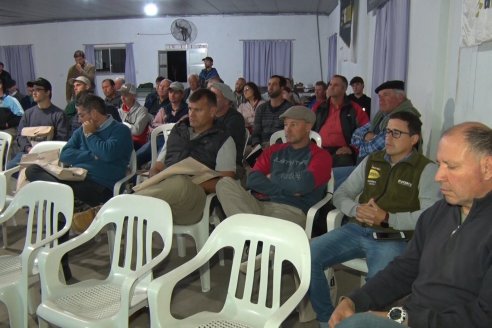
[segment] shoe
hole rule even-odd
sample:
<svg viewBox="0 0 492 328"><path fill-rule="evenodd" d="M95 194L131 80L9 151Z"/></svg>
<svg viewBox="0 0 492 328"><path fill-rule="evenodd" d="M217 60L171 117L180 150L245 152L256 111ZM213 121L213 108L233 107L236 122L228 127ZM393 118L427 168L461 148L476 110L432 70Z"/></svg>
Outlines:
<svg viewBox="0 0 492 328"><path fill-rule="evenodd" d="M91 224L100 208L100 206L96 206L98 207L93 207L81 212L75 213L74 214L72 222L72 230L75 232L80 234L84 232Z"/></svg>

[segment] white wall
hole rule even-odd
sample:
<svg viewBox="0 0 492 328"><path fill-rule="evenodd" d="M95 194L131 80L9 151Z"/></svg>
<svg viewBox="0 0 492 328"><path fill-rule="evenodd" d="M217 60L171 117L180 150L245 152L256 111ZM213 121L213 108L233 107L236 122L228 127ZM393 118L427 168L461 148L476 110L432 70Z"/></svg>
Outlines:
<svg viewBox="0 0 492 328"><path fill-rule="evenodd" d="M83 44L120 43L133 42L137 77L137 84L154 81L157 74L157 51L165 49L165 44L178 42L170 35L137 35L137 33L169 33L171 23L174 18L149 18L139 19L69 22L20 26L0 27L0 45L33 44L33 52L36 75L45 77L52 82L54 90L53 102L59 106L65 106L64 95L64 85L68 68L73 62L73 52L77 49L83 49ZM197 26L198 34L195 43L208 43L209 49L208 54L214 58L214 65L225 82L233 86L237 77L243 75L242 39L294 39L293 64L293 76L295 80L305 83L313 83L321 78L319 59L316 16L310 15L293 15L291 16L204 16L187 18ZM320 16L321 45L324 70L326 75L327 39L330 33L327 29L327 16Z"/></svg>

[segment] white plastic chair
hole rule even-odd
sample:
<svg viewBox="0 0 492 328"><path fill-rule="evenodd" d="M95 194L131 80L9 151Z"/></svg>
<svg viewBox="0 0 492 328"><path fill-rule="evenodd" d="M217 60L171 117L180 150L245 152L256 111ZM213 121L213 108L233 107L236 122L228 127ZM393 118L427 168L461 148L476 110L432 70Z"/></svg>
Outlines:
<svg viewBox="0 0 492 328"><path fill-rule="evenodd" d="M360 284L362 287L365 283L365 276L367 275L368 271L367 263L365 259L359 258L361 259L354 259L341 263L345 266L349 268L357 271L361 273L361 279ZM327 216L327 231L329 232L335 229L340 227L344 215L339 209L334 209L329 212Z"/></svg>
<svg viewBox="0 0 492 328"><path fill-rule="evenodd" d="M151 165L153 166L157 160L158 155L157 142L157 138L159 134L163 134L163 135L166 141L168 139L167 138L175 124L176 123L166 123L168 124L163 124L157 127L152 130L150 138L151 144Z"/></svg>
<svg viewBox="0 0 492 328"><path fill-rule="evenodd" d="M61 150L65 145L67 141L44 141L34 145L30 152L31 153L41 153L47 151L58 149ZM12 176L20 171L20 166L16 166L3 172L6 178L6 192L5 201L7 204L13 199L13 195L8 195L9 191L15 190L15 186L11 185L14 180ZM3 248L9 247L8 246L7 231L6 224L2 224L2 228ZM15 218L13 218L12 223L15 225L17 225Z"/></svg>
<svg viewBox="0 0 492 328"><path fill-rule="evenodd" d="M212 233L203 247L197 255L186 263L152 282L148 290L151 327L279 327L292 311L307 292L310 279L310 252L308 240L302 228L295 224L284 220L264 216L249 214L238 214L230 217L219 225ZM219 313L201 312L183 319L176 319L171 313L170 309L173 290L178 282L204 264L222 248L233 248L233 259L227 294L223 308ZM283 262L290 262L298 273L300 280L300 286L281 306L280 301ZM247 241L249 242L249 254L243 295L237 295L239 276L243 275L240 271L241 258ZM259 275L258 294L258 301L252 300L252 295L257 295L253 288L254 284L256 253L260 242L262 246L261 266ZM268 305L267 296L272 298Z"/></svg>
<svg viewBox="0 0 492 328"><path fill-rule="evenodd" d="M273 133L270 138L270 145L272 145L276 143L279 139L284 143L286 142L286 139L284 130L280 130ZM320 135L316 132L311 130L310 133L310 139L314 141L315 141L318 146L318 147L322 147L322 140Z"/></svg>
<svg viewBox="0 0 492 328"><path fill-rule="evenodd" d="M147 288L152 278L152 269L168 255L171 248L172 238L172 224L171 209L167 203L159 199L145 196L124 194L110 199L99 211L93 223L84 233L53 249L39 253L39 266L42 291L42 302L37 310L40 327L47 327L49 322L61 327L128 327L129 316L147 304ZM110 274L105 280L88 279L68 286L60 280L54 269L58 266L63 255L85 243L89 242L108 224L116 225L116 237L112 255ZM159 237L163 240L164 248L157 250L153 248L153 241Z"/></svg>
<svg viewBox="0 0 492 328"><path fill-rule="evenodd" d="M71 187L61 184L41 181L37 181L27 185L18 192L6 210L0 216L0 223L3 223L13 217L19 210L28 208L25 244L21 254L0 256L0 299L8 309L11 327L28 327L28 308L34 312L35 307L33 298L29 296L29 289L38 279L35 261L38 253L43 246L50 247L57 245L57 239L69 231L73 213L73 193ZM64 215L65 221L63 228L58 231L58 214ZM58 276L59 265L53 268L54 275Z"/></svg>
<svg viewBox="0 0 492 328"><path fill-rule="evenodd" d="M130 180L135 176L137 169L137 162L136 153L133 149L128 167L127 174L124 178L123 178L116 182L113 189L113 194L114 196L118 195L123 192L122 191L122 186L123 186Z"/></svg>
<svg viewBox="0 0 492 328"><path fill-rule="evenodd" d="M5 170L5 166L9 159L10 153L10 149L12 142L12 135L6 132L2 131L0 131L0 171L4 171Z"/></svg>

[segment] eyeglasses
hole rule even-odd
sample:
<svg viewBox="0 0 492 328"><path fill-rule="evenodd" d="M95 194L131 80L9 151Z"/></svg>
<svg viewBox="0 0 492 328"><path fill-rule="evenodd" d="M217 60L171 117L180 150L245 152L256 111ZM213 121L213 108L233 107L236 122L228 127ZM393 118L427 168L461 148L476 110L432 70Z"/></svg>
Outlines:
<svg viewBox="0 0 492 328"><path fill-rule="evenodd" d="M392 137L396 139L400 138L402 134L406 134L410 136L410 134L409 132L405 132L398 130L394 129L394 130L386 128L385 133L387 135L391 134Z"/></svg>

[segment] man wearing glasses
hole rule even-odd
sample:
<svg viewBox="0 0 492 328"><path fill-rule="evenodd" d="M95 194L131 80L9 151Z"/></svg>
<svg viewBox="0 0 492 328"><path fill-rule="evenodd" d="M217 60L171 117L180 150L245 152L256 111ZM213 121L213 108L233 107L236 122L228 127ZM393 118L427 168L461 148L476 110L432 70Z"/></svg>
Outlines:
<svg viewBox="0 0 492 328"><path fill-rule="evenodd" d="M26 127L49 126L53 126L53 136L52 140L58 140L63 141L68 140L68 120L63 110L51 103L52 91L51 82L41 77L31 82L32 86L32 96L36 105L27 111L22 117L18 126L17 136L15 141L20 150L7 164L7 169L11 168L18 165L23 154L27 154L32 147L31 140L27 137L22 135L22 129ZM35 141L43 141L43 139L38 139Z"/></svg>
<svg viewBox="0 0 492 328"><path fill-rule="evenodd" d="M441 198L438 184L433 178L437 170L437 165L414 149L421 137L421 120L416 116L407 112L398 112L390 115L385 132L385 149L371 154L362 161L334 194L333 201L334 205L349 218L348 223L338 228L312 240L311 245L312 263L310 297L321 327L328 327L328 321L334 309L331 303L328 285L324 272L329 267L356 258L366 258L368 269L367 280L381 270L396 256L403 252L421 213Z"/></svg>

